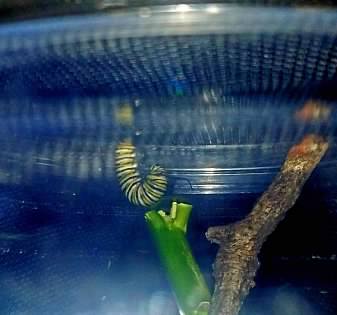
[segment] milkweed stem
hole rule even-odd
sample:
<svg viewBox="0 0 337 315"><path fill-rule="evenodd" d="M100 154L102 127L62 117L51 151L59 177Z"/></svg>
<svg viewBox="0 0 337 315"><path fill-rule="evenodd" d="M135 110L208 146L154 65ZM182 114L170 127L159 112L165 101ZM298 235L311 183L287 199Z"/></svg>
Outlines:
<svg viewBox="0 0 337 315"><path fill-rule="evenodd" d="M207 315L211 296L205 280L196 261L195 260L190 247L186 238L187 225L192 208L192 206L188 204L172 202L171 213L167 214L163 211L150 211L145 214L145 218L154 241L162 263L166 272L171 286L174 293L179 310L181 315Z"/></svg>

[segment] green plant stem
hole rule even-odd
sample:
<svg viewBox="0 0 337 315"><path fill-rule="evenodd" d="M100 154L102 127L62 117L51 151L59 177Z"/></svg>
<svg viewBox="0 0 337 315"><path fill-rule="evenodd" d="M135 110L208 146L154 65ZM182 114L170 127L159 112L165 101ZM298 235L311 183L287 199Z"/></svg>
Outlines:
<svg viewBox="0 0 337 315"><path fill-rule="evenodd" d="M145 214L145 218L152 236L155 242L162 264L165 269L175 297L181 315L207 315L211 296L204 278L197 263L194 258L190 247L186 238L187 223L191 212L192 206L187 204L178 203L173 202L170 215L166 215L164 211L150 211Z"/></svg>

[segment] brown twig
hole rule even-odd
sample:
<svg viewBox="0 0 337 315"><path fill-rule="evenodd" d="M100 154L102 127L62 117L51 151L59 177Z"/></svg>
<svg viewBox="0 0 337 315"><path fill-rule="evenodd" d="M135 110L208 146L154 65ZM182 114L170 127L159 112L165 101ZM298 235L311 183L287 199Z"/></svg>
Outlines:
<svg viewBox="0 0 337 315"><path fill-rule="evenodd" d="M321 137L314 135L308 135L301 142L291 148L283 165L273 182L255 205L251 213L242 221L229 225L209 228L206 235L209 240L220 245L214 267L215 287L209 315L237 315L245 298L250 290L254 285L254 278L259 265L258 254L266 238L273 232L288 210L293 206L299 195L304 184L325 153L328 147L328 142Z"/></svg>

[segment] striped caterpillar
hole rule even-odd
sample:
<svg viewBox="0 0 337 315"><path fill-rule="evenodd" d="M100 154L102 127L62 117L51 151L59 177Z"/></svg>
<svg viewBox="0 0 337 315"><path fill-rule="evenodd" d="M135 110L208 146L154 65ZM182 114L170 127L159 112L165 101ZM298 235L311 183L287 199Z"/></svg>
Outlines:
<svg viewBox="0 0 337 315"><path fill-rule="evenodd" d="M158 201L165 193L167 186L167 180L165 170L161 167L157 165L152 165L149 172L143 180L139 173L136 158L136 153L134 145L128 140L117 145L115 152L115 161L117 177L119 181L121 189L130 202L136 205L147 207L152 205Z"/></svg>

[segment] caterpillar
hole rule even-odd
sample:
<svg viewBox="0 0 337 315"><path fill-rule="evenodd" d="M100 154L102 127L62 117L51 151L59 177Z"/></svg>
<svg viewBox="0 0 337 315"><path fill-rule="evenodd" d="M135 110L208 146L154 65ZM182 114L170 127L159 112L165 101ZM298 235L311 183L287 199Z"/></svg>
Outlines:
<svg viewBox="0 0 337 315"><path fill-rule="evenodd" d="M131 142L127 141L117 145L115 152L115 157L116 173L121 189L130 202L136 205L144 206L145 207L150 206L157 202L165 193L167 186L167 180L165 170L161 167L157 165L152 165L147 175L143 180L141 177L138 170L138 165L136 159L136 153L134 145Z"/></svg>

